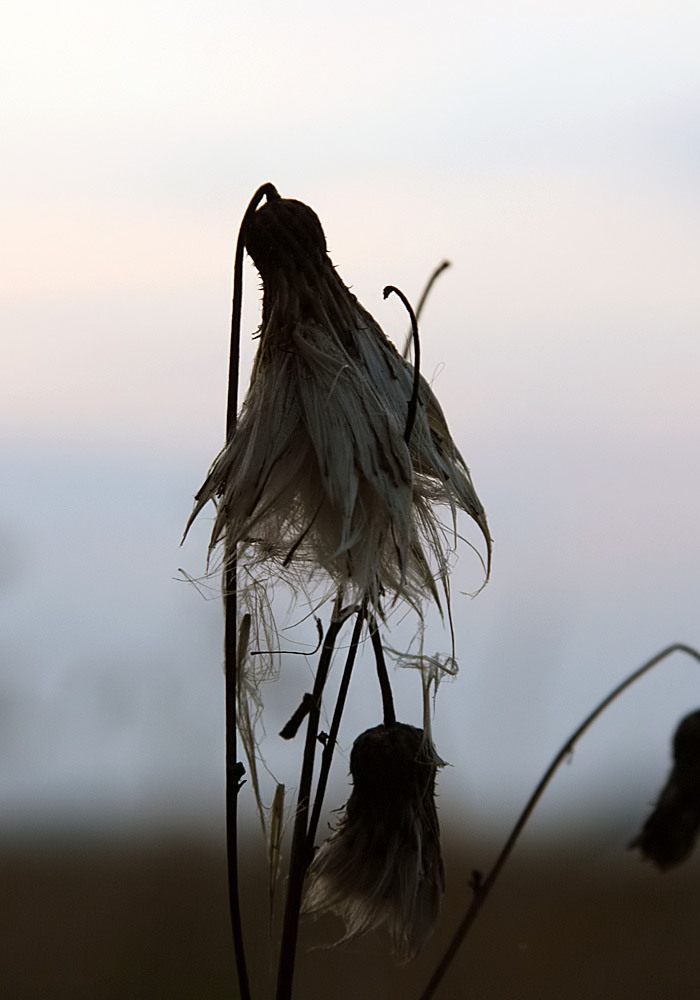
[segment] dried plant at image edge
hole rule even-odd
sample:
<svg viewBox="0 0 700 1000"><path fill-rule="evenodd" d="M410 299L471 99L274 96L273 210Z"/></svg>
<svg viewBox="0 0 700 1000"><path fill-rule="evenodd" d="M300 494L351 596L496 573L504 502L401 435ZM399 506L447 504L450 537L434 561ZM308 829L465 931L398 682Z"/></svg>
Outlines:
<svg viewBox="0 0 700 1000"><path fill-rule="evenodd" d="M630 849L636 848L660 869L665 870L684 862L693 851L700 831L700 711L695 711L684 718L678 726L673 738L673 767L656 805L639 834L630 845Z"/></svg>

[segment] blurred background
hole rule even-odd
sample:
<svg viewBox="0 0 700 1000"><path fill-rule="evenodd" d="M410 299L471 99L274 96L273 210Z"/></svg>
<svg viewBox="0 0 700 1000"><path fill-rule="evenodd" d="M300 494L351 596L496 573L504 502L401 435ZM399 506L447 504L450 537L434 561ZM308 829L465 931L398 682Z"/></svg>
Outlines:
<svg viewBox="0 0 700 1000"><path fill-rule="evenodd" d="M422 320L423 371L436 390L486 509L495 543L492 582L476 597L482 570L465 545L454 570L453 607L460 675L441 689L433 724L437 749L450 766L440 774L440 810L462 896L471 867L485 867L550 758L589 709L627 673L673 641L700 645L700 450L698 443L700 204L700 10L693 2L464 2L363 4L131 0L119 4L38 1L0 14L2 158L0 299L3 357L0 405L0 833L13 997L215 997L230 973L223 878L223 620L215 579L198 589L185 579L203 575L210 520L205 516L179 549L192 498L223 441L233 249L241 214L257 185L269 181L319 212L338 272L394 340L403 343L406 315L381 289L392 282L415 301L432 269L445 257L453 263L432 292ZM700 972L687 913L697 888L691 869L661 878L625 851L666 778L672 729L700 700L698 664L677 654L624 697L588 735L544 798L488 926L463 976L473 995L513 996L513 987L497 979L507 956L514 960L521 996L598 996L602 988L624 998L633 966L640 976L634 996L693 995L684 979ZM299 750L274 736L309 685L314 659L285 657L281 681L266 693L264 752L275 778L294 786ZM336 808L347 796L347 757L354 737L380 719L370 657L357 671L327 803ZM402 720L421 724L420 678L407 670L395 675ZM259 281L247 267L243 349L247 373L255 348ZM449 652L449 637L437 617L429 618L425 651ZM337 960L336 952L311 952L309 976ZM389 644L405 643L411 625L397 621ZM289 640L314 644L314 625ZM154 958L176 941L178 960ZM191 959L196 982L190 989L182 965ZM408 984L388 968L380 982ZM242 807L255 837L250 795Z"/></svg>

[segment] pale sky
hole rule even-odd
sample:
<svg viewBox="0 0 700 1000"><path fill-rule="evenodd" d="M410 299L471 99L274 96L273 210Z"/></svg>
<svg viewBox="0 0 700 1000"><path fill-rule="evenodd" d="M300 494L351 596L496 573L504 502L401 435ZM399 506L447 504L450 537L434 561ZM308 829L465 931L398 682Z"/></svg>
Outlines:
<svg viewBox="0 0 700 1000"><path fill-rule="evenodd" d="M177 549L192 497L223 440L232 251L240 217L254 189L266 180L319 212L338 271L393 338L404 337L405 316L380 290L391 282L415 299L432 268L445 257L454 263L434 290L422 324L424 362L488 513L495 544L492 582L476 599L454 596L461 676L441 692L434 725L437 748L454 766L441 776L441 806L490 823L512 815L571 728L624 674L674 640L700 645L700 465L698 439L700 216L700 8L694 3L386 3L340 4L257 2L15 4L0 20L1 225L0 298L4 377L0 403L2 590L0 613L0 817L121 815L130 822L179 806L217 816L222 770L221 609L174 579L180 566L195 575L203 571L207 524ZM681 662L664 666L589 736L544 806L543 819L573 822L585 803L643 813L667 767L668 736L679 717L700 703L698 670ZM375 693L359 679L343 745L376 720L366 715ZM246 271L244 356L253 357L258 280L252 268ZM309 677L295 660L269 704L293 702ZM474 590L479 568L464 549L454 589ZM419 721L417 679L404 682L405 721ZM272 746L269 759L282 771L288 761ZM434 649L445 649L447 638L436 627Z"/></svg>

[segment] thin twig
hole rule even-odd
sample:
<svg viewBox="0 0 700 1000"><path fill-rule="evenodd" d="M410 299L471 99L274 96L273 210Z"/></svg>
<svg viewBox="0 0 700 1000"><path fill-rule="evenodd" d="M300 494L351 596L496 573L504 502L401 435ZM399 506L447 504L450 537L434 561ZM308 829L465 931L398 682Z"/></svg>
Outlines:
<svg viewBox="0 0 700 1000"><path fill-rule="evenodd" d="M241 1000L250 1000L250 992L241 917L238 860L238 798L244 770L238 759L237 733L238 643L237 612L237 554L235 546L230 550L227 545L223 578L225 690L226 746L225 755L226 793L226 837L229 903L236 965ZM226 440L230 442L235 431L238 403L238 389L240 358L240 334L242 295L242 272L246 224L263 197L279 197L275 188L269 183L257 190L244 215L239 232L235 254L226 422Z"/></svg>
<svg viewBox="0 0 700 1000"><path fill-rule="evenodd" d="M294 738L304 720L310 711L313 704L313 699L311 694L307 692L303 696L299 706L294 712L290 718L280 731L279 736L286 740L290 740Z"/></svg>
<svg viewBox="0 0 700 1000"><path fill-rule="evenodd" d="M674 652L684 652L700 662L700 652L684 644L674 644L659 653L633 672L600 702L568 739L553 760L529 799L488 876L482 881L475 882L473 899L442 958L421 996L419 1000L431 1000L447 970L468 933L513 849L522 831L555 773L563 762L569 757L577 742L598 718L620 695L645 674Z"/></svg>
<svg viewBox="0 0 700 1000"><path fill-rule="evenodd" d="M332 619L326 632L315 678L312 696L313 702L309 713L292 840L287 893L280 951L276 998L280 1000L291 1000L301 901L304 878L310 860L307 849L307 831L314 763L323 690L328 675L337 637L343 625L352 612L354 608L341 609L337 600Z"/></svg>
<svg viewBox="0 0 700 1000"><path fill-rule="evenodd" d="M416 315L409 301L402 291L392 285L388 285L383 290L383 295L385 299L392 293L396 294L401 300L409 314L411 322L414 347L413 372L413 382L412 393L409 403L407 418L404 433L404 441L409 444L417 410L420 385L420 342Z"/></svg>

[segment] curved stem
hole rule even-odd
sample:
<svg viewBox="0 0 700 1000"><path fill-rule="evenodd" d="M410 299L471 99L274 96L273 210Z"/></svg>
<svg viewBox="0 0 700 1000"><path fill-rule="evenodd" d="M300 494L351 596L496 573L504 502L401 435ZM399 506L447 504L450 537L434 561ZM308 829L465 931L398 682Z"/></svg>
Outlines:
<svg viewBox="0 0 700 1000"><path fill-rule="evenodd" d="M404 440L408 446L417 411L420 383L420 342L416 315L409 301L402 291L394 286L388 285L383 290L383 295L385 299L392 293L398 295L408 312L411 320L412 332L414 347L413 372L413 382L412 393L409 403L407 418L404 433Z"/></svg>
<svg viewBox="0 0 700 1000"><path fill-rule="evenodd" d="M246 229L249 221L264 196L269 200L277 200L280 196L273 184L267 183L258 188L245 211L239 230L234 261L234 275L229 366L226 431L226 440L230 440L236 425L238 402L238 391L240 356L240 331L242 304L242 279Z"/></svg>
<svg viewBox="0 0 700 1000"><path fill-rule="evenodd" d="M436 280L447 268L451 266L451 262L445 259L433 272L428 280L419 300L415 312L417 320L420 320L421 315L429 294ZM412 329L408 334L402 354L403 359L407 359L409 348L413 337Z"/></svg>
<svg viewBox="0 0 700 1000"><path fill-rule="evenodd" d="M229 902L235 958L241 1000L249 1000L250 992L241 917L238 863L238 798L244 770L238 759L237 735L238 643L237 612L237 548L226 546L223 580L226 746L225 753L226 795L226 840ZM248 221L263 197L279 197L273 185L267 184L258 189L245 212L239 231L235 255L226 423L226 440L230 441L234 432L237 418L242 294L242 274L245 232Z"/></svg>
<svg viewBox="0 0 700 1000"><path fill-rule="evenodd" d="M375 656L379 684L382 698L383 716L384 725L393 725L396 721L396 715L391 686L386 665L382 643L375 617L371 615L369 622L370 636Z"/></svg>
<svg viewBox="0 0 700 1000"><path fill-rule="evenodd" d="M684 652L700 662L700 652L684 644L673 644L656 655L633 672L606 696L584 720L564 744L551 763L529 799L488 876L474 888L474 897L441 960L422 994L420 1000L431 999L475 920L514 847L522 831L555 773L563 762L572 752L577 742L606 709L625 691L645 674L674 652Z"/></svg>

